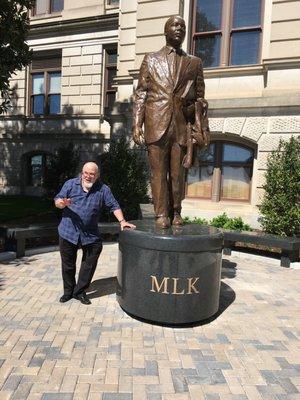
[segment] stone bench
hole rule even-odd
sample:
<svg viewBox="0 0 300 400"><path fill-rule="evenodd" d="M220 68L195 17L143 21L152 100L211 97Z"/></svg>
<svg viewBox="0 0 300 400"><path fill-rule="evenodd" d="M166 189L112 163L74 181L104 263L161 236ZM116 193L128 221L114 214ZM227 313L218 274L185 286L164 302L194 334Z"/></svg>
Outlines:
<svg viewBox="0 0 300 400"><path fill-rule="evenodd" d="M5 235L7 240L15 240L16 244L16 254L17 258L25 256L26 239L40 237L38 238L53 237L58 237L57 224L53 225L21 227L11 228L0 228L5 230ZM116 222L112 223L99 223L98 226L101 234L118 234L120 231L120 227L119 223Z"/></svg>
<svg viewBox="0 0 300 400"><path fill-rule="evenodd" d="M299 260L300 242L300 237L283 237L275 235L253 232L245 232L229 231L223 230L224 238L224 247L223 254L227 255L231 255L231 251L235 246L235 242L244 242L242 243L261 245L269 247L275 247L281 249L281 266L286 268L290 267L290 263Z"/></svg>

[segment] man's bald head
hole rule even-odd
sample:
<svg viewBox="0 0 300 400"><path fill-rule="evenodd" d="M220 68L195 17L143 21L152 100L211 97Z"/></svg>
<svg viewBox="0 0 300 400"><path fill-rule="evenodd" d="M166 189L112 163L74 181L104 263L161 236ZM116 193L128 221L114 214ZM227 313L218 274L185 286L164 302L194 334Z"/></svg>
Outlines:
<svg viewBox="0 0 300 400"><path fill-rule="evenodd" d="M173 16L169 17L164 26L164 31L165 35L166 33L169 28L175 21L176 20L177 20L184 24L185 27L185 22L183 18L181 16L175 15L177 16Z"/></svg>
<svg viewBox="0 0 300 400"><path fill-rule="evenodd" d="M99 174L99 169L97 164L93 162L88 162L83 165L82 172L86 171L90 171L95 173L98 174Z"/></svg>
<svg viewBox="0 0 300 400"><path fill-rule="evenodd" d="M99 169L96 163L92 162L88 162L83 165L81 177L82 186L86 189L89 190L93 185L98 178L99 176Z"/></svg>
<svg viewBox="0 0 300 400"><path fill-rule="evenodd" d="M182 17L178 16L171 16L166 22L164 28L164 32L166 39L167 44L172 46L176 48L180 47L185 37L186 28L184 19Z"/></svg>

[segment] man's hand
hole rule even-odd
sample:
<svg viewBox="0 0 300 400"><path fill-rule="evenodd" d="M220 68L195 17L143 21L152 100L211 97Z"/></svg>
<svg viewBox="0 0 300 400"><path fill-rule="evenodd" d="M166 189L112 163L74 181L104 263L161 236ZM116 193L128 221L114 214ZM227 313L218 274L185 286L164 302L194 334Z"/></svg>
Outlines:
<svg viewBox="0 0 300 400"><path fill-rule="evenodd" d="M63 198L55 200L55 206L58 208L62 209L71 204L71 199L69 198Z"/></svg>
<svg viewBox="0 0 300 400"><path fill-rule="evenodd" d="M126 228L135 229L136 227L135 225L130 223L125 220L124 220L120 222L121 231L125 230L123 229Z"/></svg>
<svg viewBox="0 0 300 400"><path fill-rule="evenodd" d="M133 141L138 145L143 145L145 143L143 130L142 129L141 127L134 127L133 130Z"/></svg>

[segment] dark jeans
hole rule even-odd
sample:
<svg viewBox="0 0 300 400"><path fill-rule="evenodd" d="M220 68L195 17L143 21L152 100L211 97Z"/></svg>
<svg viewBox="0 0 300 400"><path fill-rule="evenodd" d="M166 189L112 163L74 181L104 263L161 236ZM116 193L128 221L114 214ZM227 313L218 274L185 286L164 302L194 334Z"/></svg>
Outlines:
<svg viewBox="0 0 300 400"><path fill-rule="evenodd" d="M97 266L97 262L102 250L102 242L98 241L87 245L76 245L60 237L59 238L59 245L62 264L62 272L64 291L64 295L77 295L83 292L90 284ZM81 246L83 253L82 260L77 282L75 280L77 251Z"/></svg>

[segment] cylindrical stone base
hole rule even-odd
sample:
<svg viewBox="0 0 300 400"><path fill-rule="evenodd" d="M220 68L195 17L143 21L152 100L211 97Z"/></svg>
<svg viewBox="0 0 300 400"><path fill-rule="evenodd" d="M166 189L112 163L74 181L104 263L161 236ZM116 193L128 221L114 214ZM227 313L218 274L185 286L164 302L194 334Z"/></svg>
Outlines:
<svg viewBox="0 0 300 400"><path fill-rule="evenodd" d="M216 228L194 224L185 225L181 227L172 227L166 230L156 229L154 220L134 221L137 228L133 230L124 230L119 237L119 259L117 296L120 306L131 315L153 322L171 325L193 323L208 318L217 312L219 304L221 269L221 256L223 240L223 236Z"/></svg>

